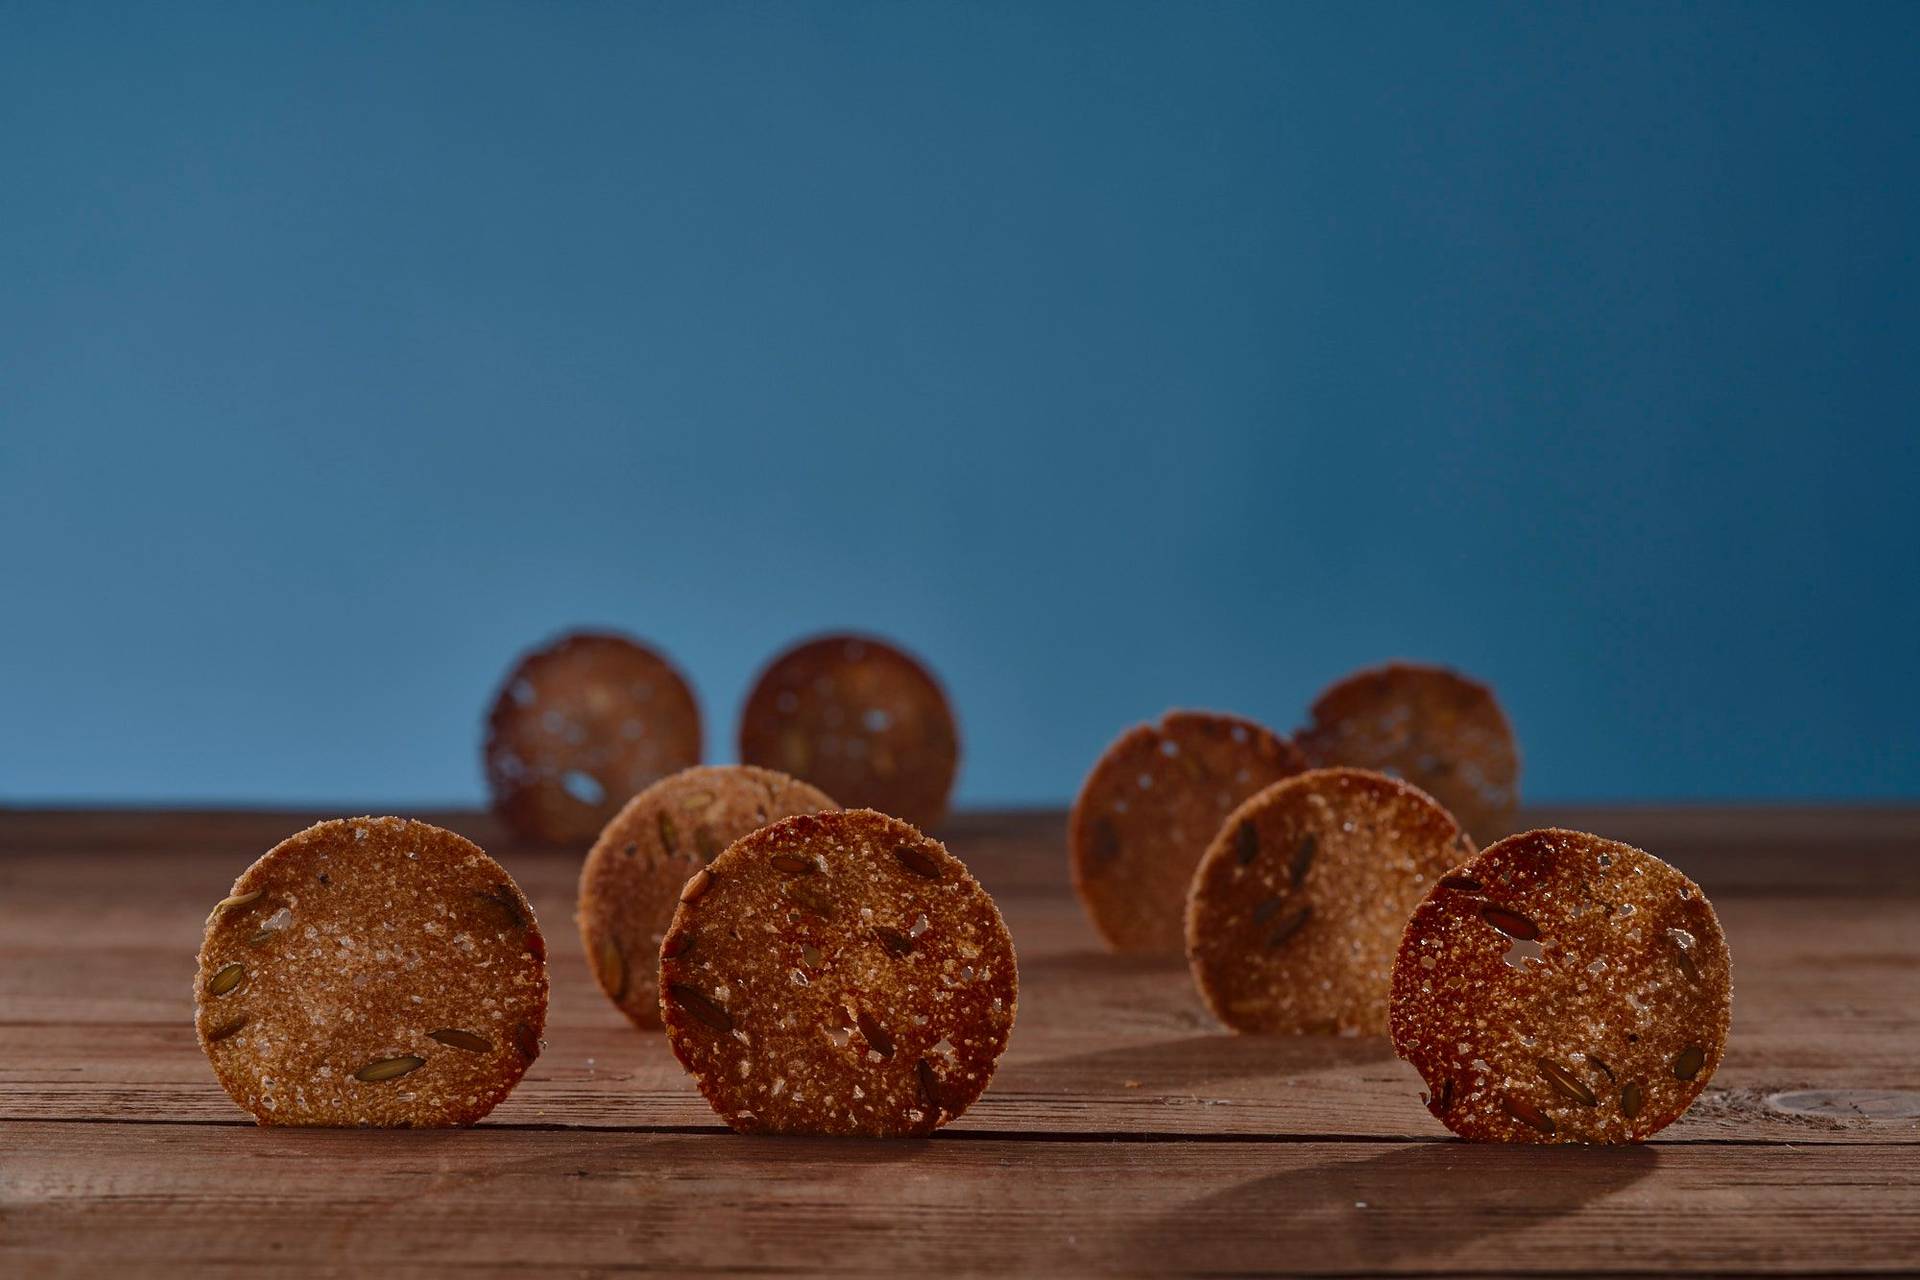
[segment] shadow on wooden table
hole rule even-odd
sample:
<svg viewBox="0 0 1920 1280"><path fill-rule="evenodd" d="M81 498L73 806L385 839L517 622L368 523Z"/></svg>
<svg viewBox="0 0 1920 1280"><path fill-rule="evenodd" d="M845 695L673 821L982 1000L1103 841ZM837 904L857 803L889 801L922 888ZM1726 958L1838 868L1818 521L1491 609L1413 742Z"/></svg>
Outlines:
<svg viewBox="0 0 1920 1280"><path fill-rule="evenodd" d="M1489 1236L1531 1228L1575 1213L1652 1175L1660 1157L1652 1147L1504 1146L1449 1141L1408 1145L1374 1155L1338 1156L1306 1168L1256 1179L1187 1202L1141 1228L1132 1243L1147 1257L1177 1257L1184 1272L1240 1271L1273 1266L1277 1257L1289 1258L1288 1266L1312 1271L1325 1262L1346 1269L1383 1269L1416 1258L1432 1264ZM1598 1268L1607 1260L1597 1255L1586 1262ZM1578 1269L1579 1259L1562 1261Z"/></svg>
<svg viewBox="0 0 1920 1280"><path fill-rule="evenodd" d="M1090 976L1123 981L1170 977L1181 983L1191 982L1190 971L1184 958L1177 956L1145 956L1115 953L1092 948L1083 950L1049 952L1019 959L1019 971L1022 982L1039 984L1059 980L1071 980Z"/></svg>
<svg viewBox="0 0 1920 1280"><path fill-rule="evenodd" d="M1176 1091L1214 1082L1294 1077L1332 1070L1358 1070L1395 1060L1390 1042L1381 1037L1292 1036L1252 1036L1220 1033L1137 1044L1020 1064L1014 1073L1038 1072L1085 1087L1090 1084L1123 1084L1149 1091Z"/></svg>

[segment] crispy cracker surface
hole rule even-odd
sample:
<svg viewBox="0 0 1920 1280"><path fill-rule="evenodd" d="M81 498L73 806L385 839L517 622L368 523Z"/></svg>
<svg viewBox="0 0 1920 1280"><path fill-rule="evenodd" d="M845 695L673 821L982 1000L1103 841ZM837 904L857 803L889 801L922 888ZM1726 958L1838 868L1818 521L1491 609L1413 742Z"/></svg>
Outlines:
<svg viewBox="0 0 1920 1280"><path fill-rule="evenodd" d="M776 658L760 675L742 710L739 733L740 760L801 777L848 805L872 807L927 829L943 818L958 767L959 737L953 710L939 684L923 664L892 645L868 636L837 634L806 641Z"/></svg>
<svg viewBox="0 0 1920 1280"><path fill-rule="evenodd" d="M1460 1136L1483 1141L1614 1143L1643 1141L1684 1113L1715 1071L1724 1050L1731 1014L1730 957L1715 913L1697 884L1660 859L1624 844L1576 831L1538 830L1501 839L1441 881L1417 907L1406 927L1393 972L1391 1017L1394 1046L1426 1081L1428 1110Z"/></svg>
<svg viewBox="0 0 1920 1280"><path fill-rule="evenodd" d="M1409 781L1437 799L1479 841L1493 840L1509 831L1517 801L1519 762L1510 722L1488 686L1443 667L1397 662L1353 673L1330 686L1313 702L1309 723L1295 737L1314 766L1350 766L1374 770Z"/></svg>
<svg viewBox="0 0 1920 1280"><path fill-rule="evenodd" d="M1221 827L1194 874L1186 914L1187 958L1208 1008L1226 1025L1240 1032L1380 1034L1386 1031L1389 977L1406 917L1434 882L1472 851L1471 843L1448 812L1415 787L1370 771L1342 768L1311 771L1268 787L1236 810Z"/></svg>
<svg viewBox="0 0 1920 1280"><path fill-rule="evenodd" d="M1294 744L1249 719L1223 714L1190 710L1167 712L1157 723L1134 726L1109 746L1086 777L1069 818L1069 856L1076 892L1108 947L1120 952L1178 954L1183 946L1186 897L1194 869L1225 817L1252 794L1306 767Z"/></svg>
<svg viewBox="0 0 1920 1280"><path fill-rule="evenodd" d="M429 824L390 817L326 821L286 839L248 868L206 923L195 986L197 1035L225 1091L263 1125L417 1127L468 1125L480 1119L510 1092L540 1050L548 992L544 942L526 898L502 868L469 840Z"/></svg>
<svg viewBox="0 0 1920 1280"><path fill-rule="evenodd" d="M483 759L496 813L521 837L538 843L584 845L593 839L629 798L662 777L700 762L702 739L698 707L688 683L662 655L624 636L576 631L522 657L504 681L490 713Z"/></svg>
<svg viewBox="0 0 1920 1280"><path fill-rule="evenodd" d="M742 765L694 767L660 780L632 799L602 832L582 867L577 918L588 962L603 992L639 1027L659 1027L658 960L660 946L687 879L737 839L780 818L838 807L813 786L774 771Z"/></svg>
<svg viewBox="0 0 1920 1280"><path fill-rule="evenodd" d="M955 856L908 824L868 809L791 817L743 837L689 881L661 951L662 1012L672 1048L717 1113L737 1131L878 1136L925 1135L962 1114L986 1087L1013 1025L1018 989L1012 942L992 900Z"/></svg>

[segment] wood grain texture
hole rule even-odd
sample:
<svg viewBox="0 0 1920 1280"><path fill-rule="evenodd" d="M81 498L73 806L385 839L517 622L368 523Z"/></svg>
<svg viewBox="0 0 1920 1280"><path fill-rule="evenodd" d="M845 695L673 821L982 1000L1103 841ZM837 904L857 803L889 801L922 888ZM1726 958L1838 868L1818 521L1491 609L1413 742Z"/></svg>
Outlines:
<svg viewBox="0 0 1920 1280"><path fill-rule="evenodd" d="M1231 1037L1210 1022L1179 964L1116 958L1102 951L1067 888L1060 814L962 815L939 834L997 896L1020 951L1021 1017L992 1089L962 1121L928 1142L878 1143L738 1138L721 1128L658 1038L632 1029L591 986L571 917L579 855L518 849L481 814L419 814L477 839L517 876L552 942L553 1011L546 1051L517 1092L479 1129L454 1134L260 1131L221 1094L192 1038L190 985L201 920L252 858L317 815L266 813L0 813L0 1274L399 1270L970 1271L1203 1273L1895 1271L1920 1260L1920 811L1619 809L1530 815L1623 838L1682 866L1715 897L1735 957L1736 1017L1725 1065L1694 1111L1642 1150L1601 1151L1480 1148L1450 1140L1418 1103L1418 1081L1381 1040Z"/></svg>

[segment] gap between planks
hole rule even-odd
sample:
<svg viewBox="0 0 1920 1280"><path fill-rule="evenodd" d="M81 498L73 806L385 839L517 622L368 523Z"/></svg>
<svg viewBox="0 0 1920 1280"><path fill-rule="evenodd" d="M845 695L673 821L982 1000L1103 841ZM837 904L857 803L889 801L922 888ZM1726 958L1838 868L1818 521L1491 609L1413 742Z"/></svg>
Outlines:
<svg viewBox="0 0 1920 1280"><path fill-rule="evenodd" d="M1458 1147L1464 1150L1485 1146L1450 1137L1301 1131L1269 1133L1228 1132L1172 1132L1148 1130L1059 1130L948 1128L926 1142L999 1142L1083 1145L1233 1145L1237 1146L1366 1145L1397 1147ZM1920 1132L1906 1138L1893 1134L1841 1141L1810 1138L1672 1137L1641 1145L1648 1149L1691 1148L1756 1148L1786 1150L1805 1148L1902 1149L1920 1146ZM644 1124L603 1124L587 1127L561 1123L512 1121L433 1132L520 1132L642 1136L657 1135L703 1137L731 1140L735 1135L722 1125ZM263 1128L246 1119L76 1116L0 1117L0 1125L51 1124L70 1126L252 1130ZM778 1135L756 1135L777 1142L795 1139ZM353 1129L322 1129L315 1132L358 1132ZM856 1145L890 1140L853 1139ZM274 1132L298 1132L298 1127Z"/></svg>

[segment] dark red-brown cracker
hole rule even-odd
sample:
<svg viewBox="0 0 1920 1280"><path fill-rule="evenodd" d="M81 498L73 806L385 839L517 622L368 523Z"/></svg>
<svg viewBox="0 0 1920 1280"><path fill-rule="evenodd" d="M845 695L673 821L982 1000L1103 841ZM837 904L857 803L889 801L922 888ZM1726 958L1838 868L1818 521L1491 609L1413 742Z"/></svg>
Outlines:
<svg viewBox="0 0 1920 1280"><path fill-rule="evenodd" d="M630 797L664 776L700 762L702 738L698 708L689 685L663 656L623 636L577 631L522 657L502 685L489 716L484 758L495 811L522 838L541 843L583 845L592 840Z"/></svg>
<svg viewBox="0 0 1920 1280"><path fill-rule="evenodd" d="M1294 744L1256 723L1236 716L1197 711L1168 711L1157 724L1135 725L1108 747L1085 779L1069 819L1069 852L1075 887L1095 926L1109 946L1116 951L1177 954L1183 946L1187 892L1195 866L1225 817L1250 795L1306 767Z"/></svg>
<svg viewBox="0 0 1920 1280"><path fill-rule="evenodd" d="M743 837L689 880L661 951L661 1009L673 1050L720 1117L738 1131L873 1136L920 1136L957 1117L985 1090L1016 1017L1017 975L1013 945L993 901L956 857L908 824L869 809L791 817Z"/></svg>
<svg viewBox="0 0 1920 1280"><path fill-rule="evenodd" d="M1219 829L1194 875L1185 920L1189 963L1203 999L1222 1022L1241 1032L1383 1034L1386 1030L1389 977L1405 919L1433 883L1472 852L1472 844L1449 813L1416 787L1371 771L1340 768L1311 771L1268 787L1238 808Z"/></svg>
<svg viewBox="0 0 1920 1280"><path fill-rule="evenodd" d="M1518 754L1510 723L1488 686L1442 667L1396 662L1350 674L1323 691L1310 710L1311 721L1295 738L1314 766L1351 766L1379 771L1415 784L1448 808L1476 840L1492 840L1509 830L1517 800Z"/></svg>
<svg viewBox="0 0 1920 1280"><path fill-rule="evenodd" d="M751 766L703 766L681 771L652 785L629 802L602 833L584 863L580 879L578 921L588 961L602 990L637 1025L651 1028L661 1025L657 982L659 948L687 878L741 836L786 816L835 808L833 801L814 787L779 773Z"/></svg>
<svg viewBox="0 0 1920 1280"><path fill-rule="evenodd" d="M1538 830L1500 840L1441 880L1411 915L1392 971L1391 1028L1396 1051L1422 1074L1430 1112L1460 1136L1483 1141L1607 1143L1641 1142L1686 1112L1721 1060L1730 1021L1730 959L1717 917L1696 883L1656 857L1615 841L1568 830Z"/></svg>
<svg viewBox="0 0 1920 1280"><path fill-rule="evenodd" d="M433 825L391 817L323 821L281 842L246 870L207 920L195 984L196 1029L222 1087L262 1125L420 1127L473 1124L505 1097L540 1051L548 993L544 943L527 900L504 870L473 843Z"/></svg>
<svg viewBox="0 0 1920 1280"><path fill-rule="evenodd" d="M925 828L935 825L945 813L958 764L958 733L953 712L937 681L921 663L889 644L870 637L838 633L806 641L779 656L763 671L743 707L739 732L740 760L802 777L847 805L872 807Z"/></svg>

